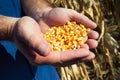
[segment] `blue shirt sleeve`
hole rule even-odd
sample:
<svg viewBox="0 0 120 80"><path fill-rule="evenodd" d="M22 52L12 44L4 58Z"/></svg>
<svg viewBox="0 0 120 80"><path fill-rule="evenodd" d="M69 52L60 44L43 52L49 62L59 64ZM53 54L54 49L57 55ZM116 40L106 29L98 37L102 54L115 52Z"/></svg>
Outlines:
<svg viewBox="0 0 120 80"><path fill-rule="evenodd" d="M7 41L0 41L0 80L60 80L59 76L55 68L56 67L50 66L52 65L47 65L37 66L35 67L29 64L25 57L21 54L19 50L17 49L15 44L11 42ZM2 15L14 17L21 17L23 16L22 13L20 2L20 0L0 0L0 14Z"/></svg>

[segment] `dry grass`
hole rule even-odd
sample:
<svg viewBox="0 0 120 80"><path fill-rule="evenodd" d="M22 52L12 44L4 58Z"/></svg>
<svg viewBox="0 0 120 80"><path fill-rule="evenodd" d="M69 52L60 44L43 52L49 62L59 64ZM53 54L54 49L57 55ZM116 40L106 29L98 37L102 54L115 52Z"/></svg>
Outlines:
<svg viewBox="0 0 120 80"><path fill-rule="evenodd" d="M120 4L119 6L120 0L50 0L51 4L55 6L56 7L61 7L70 8L75 10L87 16L98 24L98 28L96 29L100 34L100 36L98 40L99 44L97 48L91 51L94 51L96 55L96 58L90 62L84 63L79 63L72 65L64 67L57 68L61 78L61 80L118 80L120 79L119 74L120 76L120 37Z"/></svg>

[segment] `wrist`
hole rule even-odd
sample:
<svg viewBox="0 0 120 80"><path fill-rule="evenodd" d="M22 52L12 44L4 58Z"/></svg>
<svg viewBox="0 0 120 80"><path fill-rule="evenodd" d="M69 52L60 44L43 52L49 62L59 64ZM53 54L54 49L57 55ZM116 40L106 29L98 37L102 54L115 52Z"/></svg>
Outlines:
<svg viewBox="0 0 120 80"><path fill-rule="evenodd" d="M11 22L8 27L7 30L8 28L7 32L6 36L7 34L7 39L11 41L13 41L13 37L14 29L16 26L16 24L19 19L20 18L13 18L12 17Z"/></svg>
<svg viewBox="0 0 120 80"><path fill-rule="evenodd" d="M16 18L8 17L0 15L0 40L12 40L12 36L11 38L12 34L12 32L14 24L15 24L18 19Z"/></svg>
<svg viewBox="0 0 120 80"><path fill-rule="evenodd" d="M13 39L12 40L13 30L15 25L18 19L18 18L7 17L3 17L5 18L3 19L1 24L4 26L0 28L0 40L7 40L12 41Z"/></svg>

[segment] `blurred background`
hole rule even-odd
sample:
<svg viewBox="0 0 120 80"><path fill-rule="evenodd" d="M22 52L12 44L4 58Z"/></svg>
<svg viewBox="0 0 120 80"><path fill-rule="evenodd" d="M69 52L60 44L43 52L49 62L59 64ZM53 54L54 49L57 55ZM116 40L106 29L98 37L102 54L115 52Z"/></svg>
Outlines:
<svg viewBox="0 0 120 80"><path fill-rule="evenodd" d="M61 80L120 80L120 43L120 0L49 0L51 4L55 7L61 7L73 9L85 15L98 24L98 26L95 30L99 32L100 35L98 40L99 44L97 48L93 50L91 50L95 52L96 58L90 62L83 63L79 63L72 65L64 67L56 67L56 68L58 71L59 75L61 78Z"/></svg>

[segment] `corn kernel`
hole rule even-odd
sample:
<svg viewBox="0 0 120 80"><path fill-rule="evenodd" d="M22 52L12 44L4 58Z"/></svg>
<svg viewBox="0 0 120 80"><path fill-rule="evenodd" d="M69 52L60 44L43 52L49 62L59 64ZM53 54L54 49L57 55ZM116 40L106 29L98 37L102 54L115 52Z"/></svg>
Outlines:
<svg viewBox="0 0 120 80"><path fill-rule="evenodd" d="M88 38L88 31L90 31L90 30L89 28L85 28L85 26L81 24L78 24L74 21L70 22L66 22L68 23L62 26L54 26L50 29L44 34L44 38L47 40L50 45L52 51L62 51L69 50L73 49L72 50L80 48L80 46L86 42Z"/></svg>

